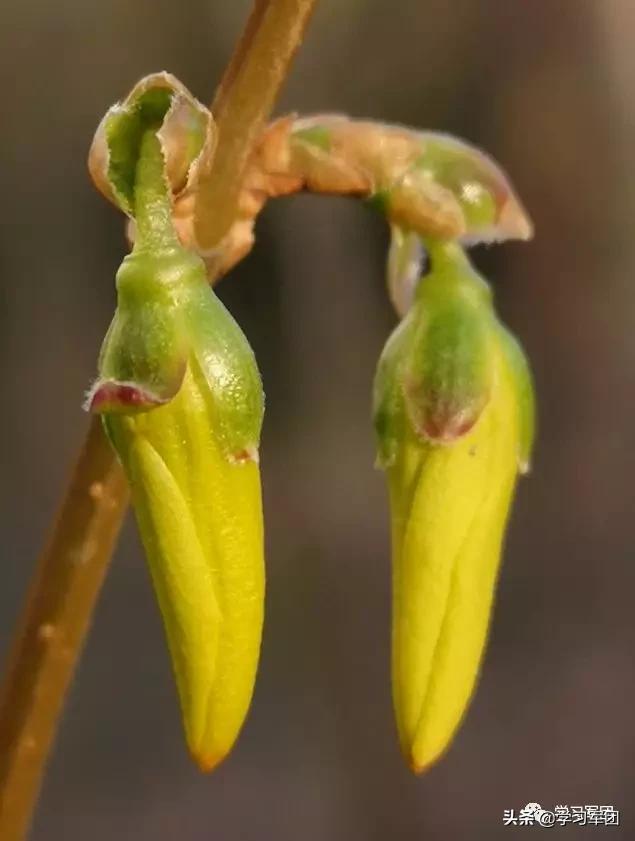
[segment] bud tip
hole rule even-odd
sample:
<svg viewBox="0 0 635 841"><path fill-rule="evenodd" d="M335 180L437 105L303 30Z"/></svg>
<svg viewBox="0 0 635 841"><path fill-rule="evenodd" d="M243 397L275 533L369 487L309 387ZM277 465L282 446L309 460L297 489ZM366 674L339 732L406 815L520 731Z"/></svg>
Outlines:
<svg viewBox="0 0 635 841"><path fill-rule="evenodd" d="M201 772L206 774L210 773L218 767L223 762L227 755L226 753L221 755L211 754L209 755L192 750L191 754L194 761Z"/></svg>

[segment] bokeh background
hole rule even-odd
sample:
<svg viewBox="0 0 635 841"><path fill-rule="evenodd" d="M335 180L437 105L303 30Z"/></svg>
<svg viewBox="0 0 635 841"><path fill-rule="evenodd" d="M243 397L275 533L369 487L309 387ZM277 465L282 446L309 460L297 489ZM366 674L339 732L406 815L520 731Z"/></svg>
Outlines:
<svg viewBox="0 0 635 841"><path fill-rule="evenodd" d="M477 262L494 284L501 313L522 340L533 362L540 403L540 435L532 477L521 483L508 540L488 652L474 704L448 756L424 778L412 778L397 753L389 691L389 549L384 484L374 466L369 404L374 365L394 319L382 286L387 229L370 210L350 201L300 197L270 205L259 221L256 249L218 289L256 348L269 399L262 451L268 554L268 602L262 661L252 712L233 756L211 777L200 776L186 755L162 632L134 525L128 520L104 589L51 761L32 835L33 841L185 841L386 841L501 841L522 830L502 827L503 810L527 804L611 804L622 810L622 827L553 829L567 837L635 838L632 797L635 782L635 562L635 305L633 224L635 205L635 7L631 0L399 0L322 0L277 111L340 111L453 132L487 148L508 169L536 224L535 241L474 251ZM4 83L0 127L0 280L1 480L0 655L5 653L32 568L88 420L79 408L114 306L113 274L124 252L121 220L89 184L84 161L92 134L104 110L146 72L169 68L202 99L209 99L248 12L249 1L4 0L0 9L0 69Z"/></svg>

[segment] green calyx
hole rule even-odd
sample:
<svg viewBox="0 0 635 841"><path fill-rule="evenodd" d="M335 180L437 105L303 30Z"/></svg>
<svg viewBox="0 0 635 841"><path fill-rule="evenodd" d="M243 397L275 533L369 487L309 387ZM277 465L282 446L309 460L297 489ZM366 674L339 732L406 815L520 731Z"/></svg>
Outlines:
<svg viewBox="0 0 635 841"><path fill-rule="evenodd" d="M527 464L533 436L533 394L528 368L519 346L498 320L493 307L491 292L485 281L474 271L460 245L447 242L431 242L426 245L430 267L417 286L411 307L388 341L379 361L374 390L374 414L380 465L390 466L407 437L438 445L449 445L465 436L478 421L491 396L497 380L497 363L500 353L507 359L517 386L519 409L523 418L519 458L521 465Z"/></svg>
<svg viewBox="0 0 635 841"><path fill-rule="evenodd" d="M161 97L151 97L143 114L149 123L139 140L131 208L136 224L135 244L132 253L125 258L117 274L118 307L101 349L98 379L88 395L87 406L93 412L130 414L152 410L171 400L180 389L188 365L194 359L205 377L215 406L216 432L227 458L239 460L254 455L258 445L263 412L262 387L253 353L243 333L208 285L204 263L197 255L181 246L172 225L170 188L166 176L164 155L158 134Z"/></svg>

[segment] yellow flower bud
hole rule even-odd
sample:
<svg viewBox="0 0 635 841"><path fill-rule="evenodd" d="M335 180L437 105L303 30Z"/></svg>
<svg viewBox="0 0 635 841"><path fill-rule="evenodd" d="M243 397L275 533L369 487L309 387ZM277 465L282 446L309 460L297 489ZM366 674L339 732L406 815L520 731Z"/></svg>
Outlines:
<svg viewBox="0 0 635 841"><path fill-rule="evenodd" d="M488 629L506 522L519 468L526 466L533 433L533 400L528 370L521 351L496 319L480 278L474 273L456 245L432 248L432 270L421 282L414 306L387 346L380 364L376 388L376 422L380 440L380 457L387 472L392 522L393 585L392 664L393 698L401 749L414 772L425 770L446 750L465 712L477 678Z"/></svg>
<svg viewBox="0 0 635 841"><path fill-rule="evenodd" d="M141 82L125 102L109 110L92 151L105 152L95 158L109 195L136 221L136 243L117 273L117 309L99 354L99 376L87 395L87 409L102 414L104 425L129 479L135 512L163 619L181 704L187 743L202 770L211 770L227 755L238 735L250 704L258 661L263 617L264 583L263 532L258 450L263 413L262 386L254 355L242 331L208 285L203 260L180 245L172 223L172 194L192 174L192 159L209 140L207 114L175 80L160 73Z"/></svg>

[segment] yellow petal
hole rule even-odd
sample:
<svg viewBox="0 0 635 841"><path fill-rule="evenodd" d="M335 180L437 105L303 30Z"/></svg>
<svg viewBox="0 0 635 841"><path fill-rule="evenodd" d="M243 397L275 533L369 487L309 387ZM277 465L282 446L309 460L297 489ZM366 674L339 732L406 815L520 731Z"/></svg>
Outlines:
<svg viewBox="0 0 635 841"><path fill-rule="evenodd" d="M188 744L193 751L202 743L206 728L209 694L214 683L221 618L210 568L185 499L162 458L145 435L133 433L128 452L128 474L133 492L136 513L165 627L182 706Z"/></svg>
<svg viewBox="0 0 635 841"><path fill-rule="evenodd" d="M423 444L412 437L402 449L396 463L388 470L393 524L393 694L400 744L409 764L416 772L427 768L447 747L467 706L477 676L488 627L494 587L500 559L501 543L516 477L519 428L516 385L503 357L499 352L496 382L491 400L472 431L451 445Z"/></svg>
<svg viewBox="0 0 635 841"><path fill-rule="evenodd" d="M131 485L133 501L163 618L178 686L187 740L192 755L203 770L211 770L226 756L235 742L249 707L258 663L263 617L264 581L263 531L259 470L254 460L231 461L226 458L215 435L214 404L196 362L191 362L178 395L164 407L132 416L108 417L107 427L123 461Z"/></svg>

